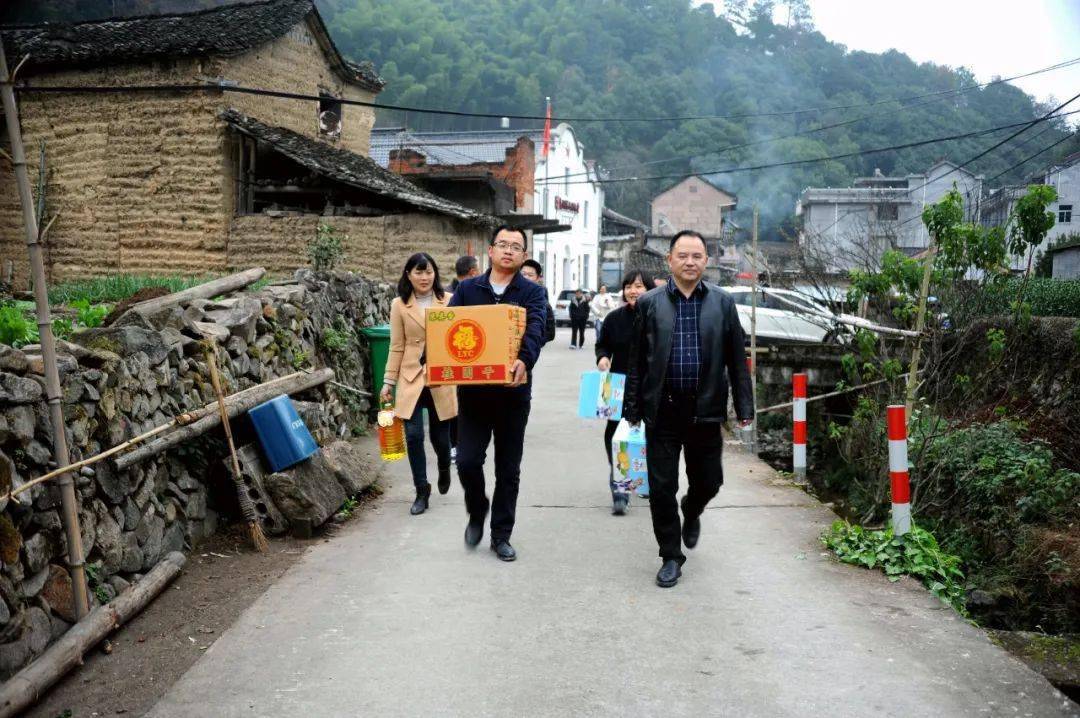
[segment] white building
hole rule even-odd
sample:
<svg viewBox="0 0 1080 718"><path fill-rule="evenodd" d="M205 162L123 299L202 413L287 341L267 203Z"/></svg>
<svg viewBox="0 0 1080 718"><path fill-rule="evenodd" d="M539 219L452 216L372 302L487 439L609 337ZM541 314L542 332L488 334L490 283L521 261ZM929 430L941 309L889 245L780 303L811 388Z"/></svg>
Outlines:
<svg viewBox="0 0 1080 718"><path fill-rule="evenodd" d="M371 136L371 158L384 167L390 167L392 152L411 149L423 154L428 165L446 168L468 166L480 167L507 161L507 153L523 136L533 142L535 150L535 170L531 194L517 211L518 216L499 214L507 222L528 228L544 223L559 223L557 228L537 229L532 235L529 254L544 266L544 282L552 299L563 289L598 289L601 224L604 195L594 164L584 158L584 148L570 125L562 123L552 129L548 159L543 158L543 131L512 129L448 132L415 132L401 128L375 128Z"/></svg>
<svg viewBox="0 0 1080 718"><path fill-rule="evenodd" d="M544 267L545 284L553 298L561 289L598 289L600 239L604 198L603 184L599 184L595 164L584 157L584 148L570 124L561 123L552 129L549 153L546 159L542 156L542 136L537 142L536 190L533 203L534 211L570 227L568 231L535 236L532 254Z"/></svg>
<svg viewBox="0 0 1080 718"><path fill-rule="evenodd" d="M1025 195L1029 184L1045 184L1056 188L1058 200L1046 208L1055 216L1055 223L1036 251L1036 256L1041 252L1045 252L1063 236L1080 233L1080 153L1074 153L1061 161L1034 175L1024 185L1003 187L992 191L983 201L981 221L986 226L1004 225L1013 211L1018 200ZM1029 257L1012 256L1011 269L1019 273L1027 270Z"/></svg>

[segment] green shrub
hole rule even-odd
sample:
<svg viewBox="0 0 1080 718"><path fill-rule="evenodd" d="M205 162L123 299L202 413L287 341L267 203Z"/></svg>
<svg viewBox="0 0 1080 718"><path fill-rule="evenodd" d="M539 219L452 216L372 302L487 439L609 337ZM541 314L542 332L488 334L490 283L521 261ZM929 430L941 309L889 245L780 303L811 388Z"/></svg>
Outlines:
<svg viewBox="0 0 1080 718"><path fill-rule="evenodd" d="M83 327L92 328L100 326L110 310L110 306L101 304L96 305L92 304L86 299L79 299L71 302L69 305L77 311L77 323Z"/></svg>
<svg viewBox="0 0 1080 718"><path fill-rule="evenodd" d="M968 616L965 604L964 575L960 568L961 559L943 550L930 532L913 525L909 533L900 537L894 536L892 529L872 530L838 519L821 538L824 545L834 552L841 561L871 569L880 567L893 582L902 576L909 575L918 579L939 598L964 616Z"/></svg>
<svg viewBox="0 0 1080 718"><path fill-rule="evenodd" d="M18 308L10 304L0 305L0 344L5 344L16 347L38 342L38 331L35 323L31 320Z"/></svg>
<svg viewBox="0 0 1080 718"><path fill-rule="evenodd" d="M325 223L320 223L317 229L316 236L308 245L308 254L314 271L332 271L340 264L344 257L344 250L343 243L347 240L347 236L341 233L333 227Z"/></svg>

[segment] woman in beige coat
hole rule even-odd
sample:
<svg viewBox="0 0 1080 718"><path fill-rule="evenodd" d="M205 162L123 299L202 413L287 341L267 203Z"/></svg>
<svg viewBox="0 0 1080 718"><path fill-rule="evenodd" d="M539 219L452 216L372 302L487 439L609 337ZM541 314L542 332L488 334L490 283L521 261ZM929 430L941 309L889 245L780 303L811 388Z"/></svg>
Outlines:
<svg viewBox="0 0 1080 718"><path fill-rule="evenodd" d="M458 414L456 390L451 386L430 387L426 385L425 346L426 338L425 317L427 308L445 306L451 297L442 287L438 269L434 259L426 253L417 253L408 258L398 285L398 296L391 304L391 343L380 399L385 403L395 396L395 414L404 421L408 456L416 492L416 498L410 510L414 516L427 510L431 489L427 476L427 466L424 442L423 409L428 410L430 440L437 456L439 493L447 494L451 483L450 420Z"/></svg>

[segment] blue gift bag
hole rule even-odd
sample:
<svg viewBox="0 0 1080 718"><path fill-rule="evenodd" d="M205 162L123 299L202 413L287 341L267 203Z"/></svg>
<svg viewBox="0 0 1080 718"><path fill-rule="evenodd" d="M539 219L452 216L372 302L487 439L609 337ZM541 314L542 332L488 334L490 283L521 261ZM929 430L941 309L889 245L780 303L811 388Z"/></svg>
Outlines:
<svg viewBox="0 0 1080 718"><path fill-rule="evenodd" d="M613 489L616 493L629 494L633 491L644 497L649 494L646 454L645 428L640 423L636 428L632 427L625 420L620 422L613 436L612 445Z"/></svg>
<svg viewBox="0 0 1080 718"><path fill-rule="evenodd" d="M610 372L590 371L582 374L579 396L578 415L583 418L619 421L622 416L626 379L626 375Z"/></svg>

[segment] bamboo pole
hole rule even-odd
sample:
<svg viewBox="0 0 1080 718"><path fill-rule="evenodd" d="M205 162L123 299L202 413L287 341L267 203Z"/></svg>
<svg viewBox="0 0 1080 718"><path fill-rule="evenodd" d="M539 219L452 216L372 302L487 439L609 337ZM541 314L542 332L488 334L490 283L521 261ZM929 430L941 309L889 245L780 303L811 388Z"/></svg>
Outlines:
<svg viewBox="0 0 1080 718"><path fill-rule="evenodd" d="M61 402L61 391L47 290L47 281L38 230L37 218L30 184L13 86L14 74L9 74L3 43L0 39L0 91L12 153L12 161L21 204L33 283L37 317L45 374L46 394L53 433L53 457L59 467L71 462L66 439L66 429ZM67 539L67 563L72 582L74 613L78 620L89 612L89 597L85 575L82 544L78 513L78 502L72 477L69 471L58 478L61 500L61 515Z"/></svg>
<svg viewBox="0 0 1080 718"><path fill-rule="evenodd" d="M68 672L80 664L86 652L137 614L158 595L180 572L187 559L181 552L171 552L148 573L128 590L119 595L109 603L99 607L68 630L39 657L11 678L0 687L0 718L11 718L32 705L54 684Z"/></svg>
<svg viewBox="0 0 1080 718"><path fill-rule="evenodd" d="M334 371L326 367L312 372L301 372L279 380L248 389L233 396L227 404L227 416L234 418L245 411L280 394L291 394L318 386L331 380L334 376ZM202 434L220 424L222 419L218 413L212 413L201 417L197 420L163 436L156 437L153 441L117 458L114 463L117 469L124 469Z"/></svg>

